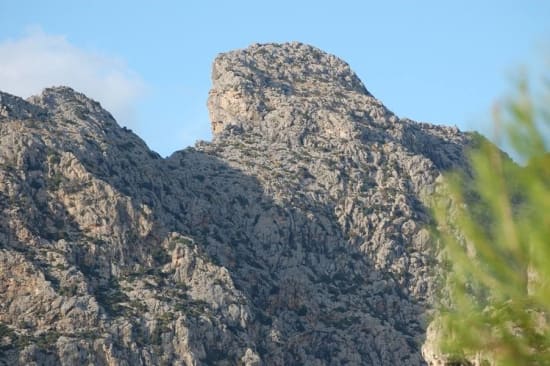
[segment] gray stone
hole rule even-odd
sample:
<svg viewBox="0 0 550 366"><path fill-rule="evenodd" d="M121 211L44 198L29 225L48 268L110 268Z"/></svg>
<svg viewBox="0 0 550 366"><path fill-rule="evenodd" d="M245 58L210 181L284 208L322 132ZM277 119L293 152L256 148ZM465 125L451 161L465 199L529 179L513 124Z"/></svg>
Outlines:
<svg viewBox="0 0 550 366"><path fill-rule="evenodd" d="M50 88L26 101L4 93L0 94L0 319L2 334L1 364L188 365L343 365L425 365L421 349L428 328L424 320L434 295L437 249L425 228L430 219L424 204L440 183L443 170L466 167L464 151L472 137L455 129L400 119L372 96L346 63L309 45L293 43L259 45L219 55L214 62L209 106L214 138L162 159L129 129L123 128L98 103L67 87Z"/></svg>

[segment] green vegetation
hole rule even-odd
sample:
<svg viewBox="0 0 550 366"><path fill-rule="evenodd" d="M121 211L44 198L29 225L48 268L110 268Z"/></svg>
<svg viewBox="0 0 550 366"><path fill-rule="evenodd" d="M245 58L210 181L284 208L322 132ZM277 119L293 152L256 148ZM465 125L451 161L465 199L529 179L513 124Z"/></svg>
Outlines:
<svg viewBox="0 0 550 366"><path fill-rule="evenodd" d="M165 249L159 246L153 246L151 249L151 253L152 257L157 264L163 265L169 262L170 262L171 258L169 254L167 253Z"/></svg>
<svg viewBox="0 0 550 366"><path fill-rule="evenodd" d="M118 282L114 277L111 277L108 283L104 284L97 289L95 293L95 297L98 302L109 315L114 317L124 315L128 307L120 303L125 303L129 301L128 296L122 291Z"/></svg>
<svg viewBox="0 0 550 366"><path fill-rule="evenodd" d="M0 322L0 340L5 337L13 337L14 333L12 329L5 324Z"/></svg>
<svg viewBox="0 0 550 366"><path fill-rule="evenodd" d="M54 347L60 335L61 334L56 331L48 331L33 339L33 343L36 344L37 347L41 349L50 349Z"/></svg>
<svg viewBox="0 0 550 366"><path fill-rule="evenodd" d="M490 143L483 141L471 155L471 171L467 173L449 175L449 190L433 205L438 228L436 236L443 245L448 260L438 316L440 347L452 360L476 360L482 364L509 365L550 365L550 155L548 151L548 129L550 125L550 82L546 79L544 99L535 99L526 78L522 78L518 84L518 91L495 116L496 126L503 131L508 145L512 147L514 157L527 164L523 167L516 164Z"/></svg>

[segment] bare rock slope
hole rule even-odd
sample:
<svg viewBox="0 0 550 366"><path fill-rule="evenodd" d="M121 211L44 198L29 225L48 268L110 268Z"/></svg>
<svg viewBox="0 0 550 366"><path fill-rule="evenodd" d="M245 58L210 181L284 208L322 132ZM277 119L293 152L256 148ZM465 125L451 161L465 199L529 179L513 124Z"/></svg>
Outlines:
<svg viewBox="0 0 550 366"><path fill-rule="evenodd" d="M98 103L67 87L54 87L26 100L0 92L0 364L50 365L424 365L421 349L427 328L425 316L435 289L434 268L436 249L425 226L430 220L423 201L436 189L442 171L465 164L464 151L472 138L454 128L418 123L397 117L371 95L346 63L309 45L293 43L259 45L219 55L214 62L209 105L214 139L162 159L129 130L122 128Z"/></svg>

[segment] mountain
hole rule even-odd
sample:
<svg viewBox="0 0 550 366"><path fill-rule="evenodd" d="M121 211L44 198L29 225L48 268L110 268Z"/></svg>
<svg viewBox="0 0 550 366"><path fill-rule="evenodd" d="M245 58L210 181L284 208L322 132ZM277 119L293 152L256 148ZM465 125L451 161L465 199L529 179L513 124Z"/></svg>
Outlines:
<svg viewBox="0 0 550 366"><path fill-rule="evenodd" d="M214 139L162 158L130 130L121 126L96 102L67 87L52 87L26 100L0 92L0 355L2 365L423 365L433 356L421 352L426 337L427 317L436 287L437 246L426 229L431 220L425 203L442 182L441 174L450 169L467 169L465 152L474 137L455 128L419 123L396 116L371 94L345 62L314 47L298 43L253 45L246 49L221 54L214 60L208 103Z"/></svg>

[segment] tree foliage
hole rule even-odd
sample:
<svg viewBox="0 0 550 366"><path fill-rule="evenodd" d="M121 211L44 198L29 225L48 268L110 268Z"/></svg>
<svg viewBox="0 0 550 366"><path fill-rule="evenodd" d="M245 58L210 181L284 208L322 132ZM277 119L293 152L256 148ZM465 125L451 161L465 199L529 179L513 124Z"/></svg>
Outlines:
<svg viewBox="0 0 550 366"><path fill-rule="evenodd" d="M446 178L449 183L446 193L433 205L437 225L436 234L443 246L447 264L437 320L440 327L439 342L442 351L456 359L468 360L483 364L508 365L550 365L550 155L548 151L548 130L550 126L550 83L546 79L543 89L547 94L536 99L533 95L527 78L521 78L517 85L517 91L495 115L496 126L501 130L514 157L525 165L518 165L491 143L483 140L470 155L471 171L452 174Z"/></svg>

